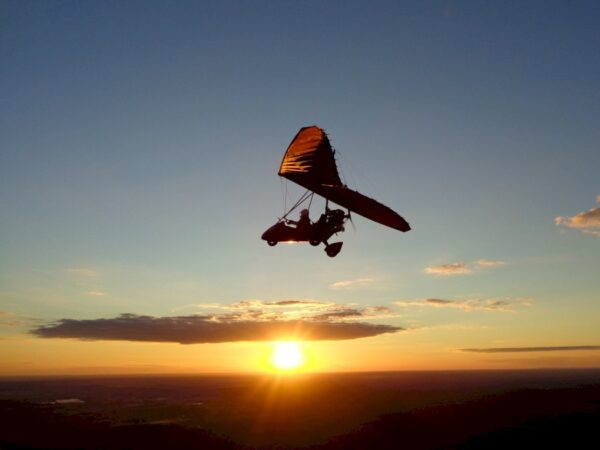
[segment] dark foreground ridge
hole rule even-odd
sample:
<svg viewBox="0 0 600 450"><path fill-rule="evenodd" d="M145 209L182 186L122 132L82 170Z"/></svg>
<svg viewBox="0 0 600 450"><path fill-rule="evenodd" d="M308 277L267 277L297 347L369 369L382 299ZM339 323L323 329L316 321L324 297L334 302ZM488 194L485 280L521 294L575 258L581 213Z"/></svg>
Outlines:
<svg viewBox="0 0 600 450"><path fill-rule="evenodd" d="M600 371L535 371L531 372L485 372L352 374L318 375L276 380L272 377L209 376L193 377L123 377L11 380L0 380L0 449L58 448L113 449L120 448L143 449L173 448L184 449L303 449L308 450L379 449L578 448L595 439L600 418Z"/></svg>

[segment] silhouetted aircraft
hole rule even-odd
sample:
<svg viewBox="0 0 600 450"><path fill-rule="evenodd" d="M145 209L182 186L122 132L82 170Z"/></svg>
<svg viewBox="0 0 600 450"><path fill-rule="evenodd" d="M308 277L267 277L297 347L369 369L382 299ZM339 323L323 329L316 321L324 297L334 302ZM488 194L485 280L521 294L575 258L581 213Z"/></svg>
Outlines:
<svg viewBox="0 0 600 450"><path fill-rule="evenodd" d="M327 256L334 257L341 251L342 242L328 243L329 239L335 234L343 232L346 221L351 218L350 213L354 212L383 225L405 232L411 229L409 224L397 213L381 203L347 187L340 179L335 159L335 153L324 130L316 126L301 128L288 147L277 174L307 189L307 190L293 206L271 227L263 233L262 237L271 247L280 242L308 242L314 246L324 243ZM288 220L287 216L304 202L312 197L316 193L326 199L325 210L316 223L311 223L306 209L302 210L299 221ZM347 209L329 209L329 201Z"/></svg>

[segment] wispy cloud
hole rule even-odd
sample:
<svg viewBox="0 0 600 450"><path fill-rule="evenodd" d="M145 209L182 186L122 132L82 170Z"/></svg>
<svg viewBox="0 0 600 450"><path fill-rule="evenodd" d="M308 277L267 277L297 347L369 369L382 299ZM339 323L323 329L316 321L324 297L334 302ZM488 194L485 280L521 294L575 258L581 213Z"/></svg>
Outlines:
<svg viewBox="0 0 600 450"><path fill-rule="evenodd" d="M465 263L452 263L450 264L446 264L434 266L430 266L425 268L425 272L429 274L440 275L444 276L455 275L467 275L473 272Z"/></svg>
<svg viewBox="0 0 600 450"><path fill-rule="evenodd" d="M351 289L363 288L371 285L375 282L375 278L357 278L357 279L337 281L330 285L329 288L334 290Z"/></svg>
<svg viewBox="0 0 600 450"><path fill-rule="evenodd" d="M486 268L497 267L505 265L505 261L485 259L481 259L473 262L459 262L439 265L429 266L425 268L425 273L442 276L465 275L469 275Z"/></svg>
<svg viewBox="0 0 600 450"><path fill-rule="evenodd" d="M514 299L474 298L455 300L428 298L430 299L401 301L392 302L396 305L402 307L421 307L444 308L450 308L457 309L469 312L474 311L509 312L514 312L516 306L531 306L532 303L530 299Z"/></svg>
<svg viewBox="0 0 600 450"><path fill-rule="evenodd" d="M247 310L259 311L268 310L274 312L278 311L280 316L285 316L289 318L299 318L311 312L315 313L322 310L339 306L332 302L327 302L316 300L291 300L244 300L234 303L218 303L214 302L196 303L192 303L171 309L173 312L189 310L190 311L233 311L237 312Z"/></svg>
<svg viewBox="0 0 600 450"><path fill-rule="evenodd" d="M361 308L353 308L336 305L336 308L331 308L325 312L311 317L310 320L342 321L346 321L362 319L377 319L395 317L397 316L390 308L382 306L373 306L360 309Z"/></svg>
<svg viewBox="0 0 600 450"><path fill-rule="evenodd" d="M194 303L182 305L172 308L171 309L172 312L175 312L187 310L196 310L200 309L201 310L208 309L212 310L219 309L224 309L223 307L224 305L220 303L214 303L209 302L207 303Z"/></svg>
<svg viewBox="0 0 600 450"><path fill-rule="evenodd" d="M233 342L240 341L264 341L288 339L315 340L345 340L369 337L401 331L400 327L359 322L349 322L329 320L322 317L310 320L281 320L250 313L249 314L199 315L168 317L157 317L123 314L114 318L85 320L63 319L53 324L38 327L32 330L32 334L45 338L73 338L85 340L118 340L152 342L171 342L184 344Z"/></svg>
<svg viewBox="0 0 600 450"><path fill-rule="evenodd" d="M35 318L29 317L21 316L12 312L6 311L0 311L0 326L9 327L15 327L32 326L32 324L41 322L40 320Z"/></svg>
<svg viewBox="0 0 600 450"><path fill-rule="evenodd" d="M497 260L481 259L471 264L476 268L495 267L497 267L505 265L504 261Z"/></svg>
<svg viewBox="0 0 600 450"><path fill-rule="evenodd" d="M510 353L533 352L543 352L566 351L600 350L600 345L581 345L579 346L552 346L530 347L517 347L495 348L470 348L460 349L464 352L485 353Z"/></svg>
<svg viewBox="0 0 600 450"><path fill-rule="evenodd" d="M220 310L229 312L229 317L249 318L253 320L318 320L341 321L352 321L363 318L375 319L397 317L390 309L384 306L377 306L357 307L353 305L345 305L327 301L311 300L286 299L273 301L255 300L244 300L232 304L206 303L186 305L173 311L194 309L213 312Z"/></svg>
<svg viewBox="0 0 600 450"><path fill-rule="evenodd" d="M107 295L107 293L102 291L91 290L85 292L85 295L96 297L103 297Z"/></svg>
<svg viewBox="0 0 600 450"><path fill-rule="evenodd" d="M328 302L313 300L301 300L289 299L287 300L268 301L258 300L245 300L229 305L224 305L222 309L230 309L234 310L239 309L257 308L280 309L286 308L287 309L320 309L329 307L333 305L333 302Z"/></svg>
<svg viewBox="0 0 600 450"><path fill-rule="evenodd" d="M586 234L592 235L600 237L600 208L593 208L585 212L581 212L573 216L559 216L555 218L555 224L558 226L562 226L577 229ZM596 198L596 202L600 204L600 194Z"/></svg>

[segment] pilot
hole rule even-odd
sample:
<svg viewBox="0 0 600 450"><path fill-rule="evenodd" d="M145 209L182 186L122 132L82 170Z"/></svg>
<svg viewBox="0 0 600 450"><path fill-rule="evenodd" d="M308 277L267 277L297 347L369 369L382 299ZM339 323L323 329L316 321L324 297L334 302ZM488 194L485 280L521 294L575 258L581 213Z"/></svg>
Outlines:
<svg viewBox="0 0 600 450"><path fill-rule="evenodd" d="M301 209L299 219L298 221L288 220L288 222L295 224L298 231L302 233L308 232L310 229L312 224L309 217L309 209Z"/></svg>

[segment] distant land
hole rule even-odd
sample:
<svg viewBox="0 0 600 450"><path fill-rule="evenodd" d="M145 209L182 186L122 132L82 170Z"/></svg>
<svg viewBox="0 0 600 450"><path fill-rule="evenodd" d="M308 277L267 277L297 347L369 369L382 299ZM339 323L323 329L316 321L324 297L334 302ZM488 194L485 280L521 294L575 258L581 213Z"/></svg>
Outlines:
<svg viewBox="0 0 600 450"><path fill-rule="evenodd" d="M53 448L76 449L150 448L207 449L302 449L325 450L342 449L541 448L584 448L584 443L595 440L600 416L600 370L578 370L406 372L302 374L289 376L243 375L59 377L0 378L0 449Z"/></svg>

